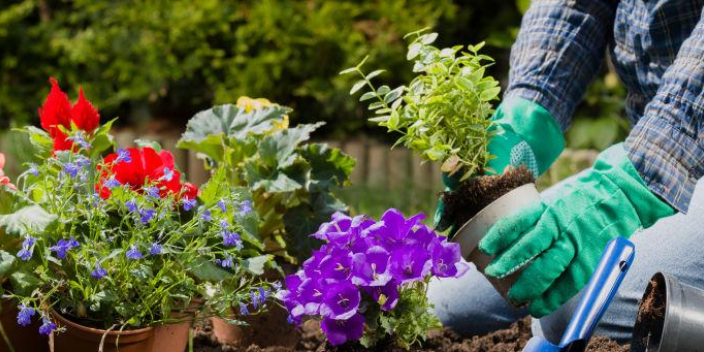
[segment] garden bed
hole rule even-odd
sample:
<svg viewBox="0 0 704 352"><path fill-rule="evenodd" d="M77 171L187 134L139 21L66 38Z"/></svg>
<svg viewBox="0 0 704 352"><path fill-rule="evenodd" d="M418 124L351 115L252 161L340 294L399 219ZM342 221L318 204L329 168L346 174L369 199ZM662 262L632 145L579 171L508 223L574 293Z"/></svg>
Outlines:
<svg viewBox="0 0 704 352"><path fill-rule="evenodd" d="M423 349L413 348L412 351L443 352L520 352L531 336L530 325L530 317L513 324L509 329L499 331L483 336L468 338L464 338L448 329L431 333ZM237 351L256 352L295 352L328 351L345 352L368 351L382 351L405 352L403 348L381 345L374 349L355 348L348 345L337 348L327 348L319 329L315 324L308 322L302 326L300 330L302 337L298 345L294 348L277 347L261 348L253 346L243 350L217 344L212 337L209 323L205 323L197 328L196 332L194 352L233 352ZM592 352L629 352L629 346L620 346L611 340L601 337L597 337L592 339L587 351Z"/></svg>

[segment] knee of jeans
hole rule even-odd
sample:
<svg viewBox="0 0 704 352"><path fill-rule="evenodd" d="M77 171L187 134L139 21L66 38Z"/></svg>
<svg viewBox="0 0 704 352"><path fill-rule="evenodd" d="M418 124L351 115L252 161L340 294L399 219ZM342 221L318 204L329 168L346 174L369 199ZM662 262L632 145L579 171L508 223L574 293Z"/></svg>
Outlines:
<svg viewBox="0 0 704 352"><path fill-rule="evenodd" d="M433 312L445 326L463 335L468 336L483 334L508 327L514 322L527 315L526 311L513 308L497 293L485 277L477 271L473 269L459 279L434 279L430 282L428 294L429 301L433 306Z"/></svg>

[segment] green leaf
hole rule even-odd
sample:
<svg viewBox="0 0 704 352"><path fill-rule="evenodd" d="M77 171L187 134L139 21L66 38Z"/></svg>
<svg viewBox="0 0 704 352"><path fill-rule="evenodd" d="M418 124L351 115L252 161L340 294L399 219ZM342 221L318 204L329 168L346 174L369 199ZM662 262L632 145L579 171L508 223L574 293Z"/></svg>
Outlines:
<svg viewBox="0 0 704 352"><path fill-rule="evenodd" d="M482 91L480 94L480 99L484 101L489 101L494 99L497 98L502 88L498 87L494 87L496 88L491 88L487 90Z"/></svg>
<svg viewBox="0 0 704 352"><path fill-rule="evenodd" d="M437 33L430 33L423 35L421 38L421 42L426 45L432 44L436 39L437 39L438 35Z"/></svg>
<svg viewBox="0 0 704 352"><path fill-rule="evenodd" d="M387 85L383 85L377 89L377 94L383 96L388 93L391 90Z"/></svg>
<svg viewBox="0 0 704 352"><path fill-rule="evenodd" d="M207 183L201 188L201 192L199 197L205 206L209 207L217 203L227 192L227 188L229 188L226 178L227 174L227 169L223 168L217 168L215 172L211 176Z"/></svg>
<svg viewBox="0 0 704 352"><path fill-rule="evenodd" d="M413 42L409 47L408 52L406 58L408 61L412 60L418 56L423 47L422 43L418 42Z"/></svg>
<svg viewBox="0 0 704 352"><path fill-rule="evenodd" d="M370 80L375 77L386 71L387 70L379 69L381 70L376 70L372 72L367 75L366 74L366 79L369 80Z"/></svg>
<svg viewBox="0 0 704 352"><path fill-rule="evenodd" d="M387 104L391 103L397 99L402 95L404 87L402 86L391 91L387 94L386 94L384 99Z"/></svg>
<svg viewBox="0 0 704 352"><path fill-rule="evenodd" d="M162 148L161 144L157 141L141 139L137 139L133 142L135 143L137 147L142 148L146 147L154 149L157 152L161 152L163 148Z"/></svg>
<svg viewBox="0 0 704 352"><path fill-rule="evenodd" d="M368 92L366 93L365 93L360 97L359 102L364 101L375 98L376 96L375 92Z"/></svg>
<svg viewBox="0 0 704 352"><path fill-rule="evenodd" d="M37 205L31 205L18 210L14 214L0 215L0 226L4 228L6 233L17 235L24 235L30 233L38 233L43 231L53 222L57 219L56 215L48 213L41 207Z"/></svg>
<svg viewBox="0 0 704 352"><path fill-rule="evenodd" d="M357 71L357 67L352 67L348 68L339 72L339 75L343 75L355 72Z"/></svg>
<svg viewBox="0 0 704 352"><path fill-rule="evenodd" d="M348 182L351 174L356 162L353 158L347 155L337 148L330 148L325 144L312 143L301 149L301 156L308 161L311 166L310 175L311 187L319 189L328 189L334 186L341 186Z"/></svg>
<svg viewBox="0 0 704 352"><path fill-rule="evenodd" d="M365 86L368 83L364 80L359 80L361 81L356 82L352 87L349 94L352 95L354 94Z"/></svg>
<svg viewBox="0 0 704 352"><path fill-rule="evenodd" d="M190 265L189 270L193 274L195 278L201 281L220 281L225 280L233 276L232 274L226 270L225 270L211 261L201 257L193 261Z"/></svg>
<svg viewBox="0 0 704 352"><path fill-rule="evenodd" d="M276 168L281 169L285 168L294 163L296 155L295 152L301 143L308 141L312 133L325 123L320 122L315 124L303 124L296 127L277 131L274 133L265 137L259 145L259 154L264 165L272 169Z"/></svg>
<svg viewBox="0 0 704 352"><path fill-rule="evenodd" d="M243 260L242 264L243 268L249 272L254 275L263 275L264 273L265 265L274 257L270 255L263 255Z"/></svg>
<svg viewBox="0 0 704 352"><path fill-rule="evenodd" d="M16 257L9 253L4 251L0 250L0 277L5 277L9 274L13 267L16 261Z"/></svg>

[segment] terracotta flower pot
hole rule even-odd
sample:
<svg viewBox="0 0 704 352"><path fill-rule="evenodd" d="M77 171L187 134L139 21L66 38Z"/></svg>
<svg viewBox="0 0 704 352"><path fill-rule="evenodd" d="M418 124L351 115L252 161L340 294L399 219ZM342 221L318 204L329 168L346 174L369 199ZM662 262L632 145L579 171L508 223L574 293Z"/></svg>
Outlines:
<svg viewBox="0 0 704 352"><path fill-rule="evenodd" d="M172 318L178 321L173 324L168 324L155 327L154 334L154 343L152 348L152 352L182 352L187 348L189 337L189 333L194 324L197 312L203 304L203 300L194 299L188 309L183 312L172 312Z"/></svg>
<svg viewBox="0 0 704 352"><path fill-rule="evenodd" d="M0 315L0 323L2 323L3 328L13 347L16 352L48 352L49 350L47 337L40 335L38 331L40 324L37 316L33 317L32 323L28 326L24 327L17 325L16 319L18 311L16 302L6 299L2 299L2 312ZM4 339L0 338L0 352L11 352Z"/></svg>
<svg viewBox="0 0 704 352"><path fill-rule="evenodd" d="M540 194L533 183L518 187L502 196L491 203L483 209L461 227L452 240L460 244L463 258L475 264L482 273L494 258L487 255L480 251L478 247L480 242L495 223L502 218L511 214L523 207L532 203L540 199ZM516 280L521 271L521 270L501 279L486 277L501 295L505 298L510 288Z"/></svg>
<svg viewBox="0 0 704 352"><path fill-rule="evenodd" d="M300 339L300 336L296 330L295 326L291 324L287 321L288 313L285 309L277 305L271 305L268 311L262 314L242 317L236 317L240 320L246 321L249 325L243 326L228 324L225 320L218 318L212 318L213 334L218 342L222 344L234 347L246 347L252 345L256 345L262 348L277 346L292 347L296 345Z"/></svg>
<svg viewBox="0 0 704 352"><path fill-rule="evenodd" d="M98 351L101 341L107 330L88 327L70 321L55 311L52 312L59 325L67 328L65 332L56 334L54 341L55 347L54 352L94 352ZM105 339L103 352L152 352L154 341L154 328L148 327L136 330L114 331L108 332Z"/></svg>

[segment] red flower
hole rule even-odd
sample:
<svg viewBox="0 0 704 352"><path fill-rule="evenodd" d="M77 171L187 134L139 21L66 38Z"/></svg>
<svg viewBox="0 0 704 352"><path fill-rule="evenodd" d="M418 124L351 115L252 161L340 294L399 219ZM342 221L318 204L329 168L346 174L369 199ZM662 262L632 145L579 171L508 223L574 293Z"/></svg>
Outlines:
<svg viewBox="0 0 704 352"><path fill-rule="evenodd" d="M67 130L71 130L71 121L81 130L91 135L99 125L99 113L95 108L84 96L82 88L79 88L79 96L78 100L72 107L67 95L60 88L57 81L52 77L50 80L52 87L50 92L44 104L39 110L40 120L42 128L47 131L54 140L54 151L58 151L71 149L73 144L61 130L60 126Z"/></svg>
<svg viewBox="0 0 704 352"><path fill-rule="evenodd" d="M190 184L181 185L181 173L175 168L174 157L169 151L156 152L153 148L147 147L143 148L130 148L126 150L131 160L115 162L119 158L119 153L114 153L107 156L104 161L108 168L102 175L99 187L102 198L108 198L111 191L102 185L106 180L114 176L117 181L124 185L129 185L133 190L142 192L144 186L156 184L160 191L160 196L165 197L172 193L178 198L188 198L197 196L198 188Z"/></svg>
<svg viewBox="0 0 704 352"><path fill-rule="evenodd" d="M10 182L10 181L9 177L5 176L3 171L5 164L5 155L2 153L0 153L0 186L6 185L7 186L13 189L17 188Z"/></svg>

